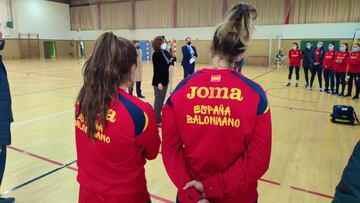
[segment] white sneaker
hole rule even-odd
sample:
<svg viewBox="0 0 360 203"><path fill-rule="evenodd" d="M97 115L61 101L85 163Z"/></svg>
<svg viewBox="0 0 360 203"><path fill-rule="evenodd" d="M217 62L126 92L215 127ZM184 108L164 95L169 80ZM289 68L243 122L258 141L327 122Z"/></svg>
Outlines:
<svg viewBox="0 0 360 203"><path fill-rule="evenodd" d="M323 92L323 90L324 89L320 88L320 92Z"/></svg>

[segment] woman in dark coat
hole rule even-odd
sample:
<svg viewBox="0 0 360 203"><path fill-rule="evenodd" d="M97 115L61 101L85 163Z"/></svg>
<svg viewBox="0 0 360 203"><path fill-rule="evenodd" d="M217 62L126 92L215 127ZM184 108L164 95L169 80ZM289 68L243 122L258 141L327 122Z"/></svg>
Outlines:
<svg viewBox="0 0 360 203"><path fill-rule="evenodd" d="M13 121L13 117L11 107L11 98L8 80L7 77L7 73L4 65L2 61L2 57L0 54L0 186L1 184L5 169L6 153L7 145L10 145L11 143L10 125ZM13 198L0 198L0 203L11 203L16 200ZM2 34L0 31L0 51L5 47L5 41L2 36Z"/></svg>
<svg viewBox="0 0 360 203"><path fill-rule="evenodd" d="M157 36L153 42L153 46L154 52L152 56L153 68L154 73L152 83L154 90L155 99L154 103L154 107L156 115L157 124L160 126L161 124L161 112L166 95L167 89L169 82L169 67L173 62L174 58L171 57L170 53L166 50L167 46L164 36Z"/></svg>

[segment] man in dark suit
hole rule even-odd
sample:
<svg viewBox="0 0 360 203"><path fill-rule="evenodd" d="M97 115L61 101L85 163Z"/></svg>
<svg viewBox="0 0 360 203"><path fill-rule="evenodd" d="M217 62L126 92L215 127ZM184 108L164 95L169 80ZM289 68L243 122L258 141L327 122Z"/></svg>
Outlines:
<svg viewBox="0 0 360 203"><path fill-rule="evenodd" d="M186 41L186 45L183 46L182 49L183 58L181 63L184 69L184 78L185 78L193 73L194 73L195 67L195 63L198 55L195 47L191 45L191 39L192 38L188 37L184 40Z"/></svg>
<svg viewBox="0 0 360 203"><path fill-rule="evenodd" d="M4 65L2 61L2 57L0 54L0 186L1 184L5 169L6 155L7 145L11 145L10 123L13 122L13 117L11 107L11 99L8 80L6 70ZM0 203L12 203L16 200L13 198L0 198ZM2 36L2 34L0 31L0 51L5 47L5 41Z"/></svg>

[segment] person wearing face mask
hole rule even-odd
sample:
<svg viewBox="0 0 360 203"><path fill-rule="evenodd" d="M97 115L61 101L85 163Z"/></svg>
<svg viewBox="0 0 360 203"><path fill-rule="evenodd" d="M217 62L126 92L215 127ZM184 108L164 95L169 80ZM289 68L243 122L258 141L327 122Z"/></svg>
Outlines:
<svg viewBox="0 0 360 203"><path fill-rule="evenodd" d="M188 37L185 39L186 43L187 44L182 47L182 51L183 57L181 65L183 66L184 72L184 78L185 78L193 73L194 73L196 60L198 55L195 46L192 46L190 37Z"/></svg>
<svg viewBox="0 0 360 203"><path fill-rule="evenodd" d="M324 57L323 62L324 74L325 86L325 90L323 90L327 93L330 93L335 94L334 85L335 87L334 67L334 58L336 54L336 51L334 50L334 46L331 42L328 46L328 51L326 51ZM330 92L329 89L329 81L330 83Z"/></svg>
<svg viewBox="0 0 360 203"><path fill-rule="evenodd" d="M137 64L135 80L136 80L136 89L137 97L140 98L145 98L142 94L141 86L142 76L142 50L141 52L139 41L135 40L133 41L135 48L136 46L137 56ZM129 90L129 94L133 95L134 81L130 86L128 92Z"/></svg>
<svg viewBox="0 0 360 203"><path fill-rule="evenodd" d="M337 52L334 59L335 63L334 62L334 67L336 78L336 92L334 92L340 96L344 96L344 94L346 83L345 79L347 70L347 59L349 55L348 51L348 47L347 43L342 43L339 49L339 52ZM340 90L340 83L342 87L341 93Z"/></svg>
<svg viewBox="0 0 360 203"><path fill-rule="evenodd" d="M307 42L305 49L303 50L302 51L303 66L305 78L306 85L305 86L307 89L309 86L309 75L308 77L309 69L310 71L313 64L313 63L311 55L312 50L312 46L311 42Z"/></svg>
<svg viewBox="0 0 360 203"><path fill-rule="evenodd" d="M302 55L297 42L292 44L292 48L289 52L289 71L287 87L291 85L291 80L294 67L295 68L296 78L296 85L294 86L298 87L299 77L300 77L299 74L300 67Z"/></svg>
<svg viewBox="0 0 360 203"><path fill-rule="evenodd" d="M153 68L153 76L152 83L154 90L155 101L154 102L154 107L156 115L156 120L159 127L161 124L161 112L166 95L169 82L169 68L172 62L173 64L173 59L170 54L167 50L167 45L163 36L157 36L153 41L152 47L153 45L154 52L152 56Z"/></svg>
<svg viewBox="0 0 360 203"><path fill-rule="evenodd" d="M322 77L323 67L322 67L324 55L325 52L323 46L323 42L319 41L317 44L316 48L312 49L311 56L313 64L312 68L311 69L311 74L310 89L312 89L314 80L317 73L320 91L321 93L323 91L322 86Z"/></svg>
<svg viewBox="0 0 360 203"><path fill-rule="evenodd" d="M359 44L354 44L353 47L353 51L348 58L347 62L349 66L349 71L348 92L346 96L351 96L352 89L353 85L353 81L355 80L356 88L356 94L354 98L352 99L358 99L359 97L359 84L360 64L360 59Z"/></svg>

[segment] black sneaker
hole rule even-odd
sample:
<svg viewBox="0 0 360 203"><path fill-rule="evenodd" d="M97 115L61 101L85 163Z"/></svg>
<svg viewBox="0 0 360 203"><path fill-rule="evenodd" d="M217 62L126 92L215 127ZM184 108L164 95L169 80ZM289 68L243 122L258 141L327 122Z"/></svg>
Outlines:
<svg viewBox="0 0 360 203"><path fill-rule="evenodd" d="M339 93L338 96L342 96L343 98L344 94L343 93Z"/></svg>
<svg viewBox="0 0 360 203"><path fill-rule="evenodd" d="M144 98L142 99L146 98L142 95L139 95L136 97L140 98Z"/></svg>
<svg viewBox="0 0 360 203"><path fill-rule="evenodd" d="M286 86L288 87L292 84L289 83L288 82Z"/></svg>
<svg viewBox="0 0 360 203"><path fill-rule="evenodd" d="M343 97L350 97L351 95L352 94L347 94Z"/></svg>
<svg viewBox="0 0 360 203"><path fill-rule="evenodd" d="M325 89L324 92L329 93L329 90L327 89Z"/></svg>
<svg viewBox="0 0 360 203"><path fill-rule="evenodd" d="M300 86L296 83L295 87L299 87Z"/></svg>
<svg viewBox="0 0 360 203"><path fill-rule="evenodd" d="M0 203L14 203L15 202L15 198L0 198Z"/></svg>
<svg viewBox="0 0 360 203"><path fill-rule="evenodd" d="M355 96L354 95L353 100L359 99L359 96Z"/></svg>

